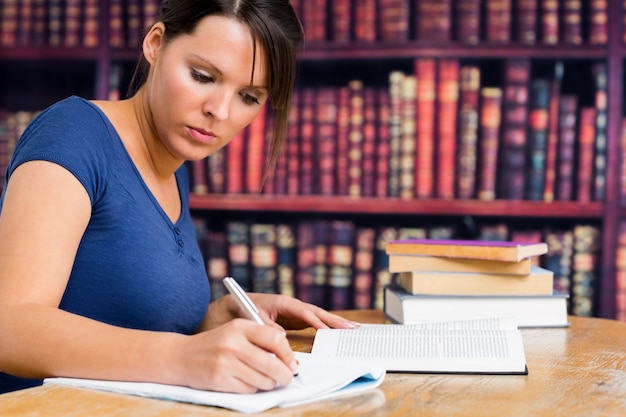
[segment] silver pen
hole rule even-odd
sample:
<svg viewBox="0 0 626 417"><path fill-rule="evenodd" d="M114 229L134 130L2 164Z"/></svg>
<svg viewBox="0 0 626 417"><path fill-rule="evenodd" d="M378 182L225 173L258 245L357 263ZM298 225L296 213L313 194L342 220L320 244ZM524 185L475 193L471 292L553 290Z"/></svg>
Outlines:
<svg viewBox="0 0 626 417"><path fill-rule="evenodd" d="M248 319L252 320L261 325L265 325L265 324L260 315L258 309L242 288L240 286L232 277L226 277L222 280L225 286L229 292L235 299L237 303L241 309Z"/></svg>
<svg viewBox="0 0 626 417"><path fill-rule="evenodd" d="M229 292L235 299L238 305L247 317L248 319L252 320L261 325L266 325L262 319L256 306L233 277L225 277L223 280L224 285ZM298 371L292 375L295 377L299 376Z"/></svg>

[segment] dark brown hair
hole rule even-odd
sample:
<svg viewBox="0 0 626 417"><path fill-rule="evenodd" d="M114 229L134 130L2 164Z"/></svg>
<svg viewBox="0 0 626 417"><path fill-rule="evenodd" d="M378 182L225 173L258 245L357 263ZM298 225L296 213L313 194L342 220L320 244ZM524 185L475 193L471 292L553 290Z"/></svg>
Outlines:
<svg viewBox="0 0 626 417"><path fill-rule="evenodd" d="M182 34L192 34L200 20L209 15L217 15L237 20L250 28L255 46L259 45L264 49L268 81L268 93L272 111L273 128L268 129L273 135L263 182L273 168L282 149L286 138L289 108L297 71L297 50L303 39L302 26L288 0L165 0L157 20L165 25L164 42L169 42ZM149 64L142 54L138 62L129 85L128 96L134 95L145 84L149 70Z"/></svg>

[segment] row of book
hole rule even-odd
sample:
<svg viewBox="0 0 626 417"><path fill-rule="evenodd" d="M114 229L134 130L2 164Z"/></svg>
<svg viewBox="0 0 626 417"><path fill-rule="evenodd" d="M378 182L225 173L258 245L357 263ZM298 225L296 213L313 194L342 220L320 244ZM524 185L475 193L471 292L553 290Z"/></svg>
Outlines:
<svg viewBox="0 0 626 417"><path fill-rule="evenodd" d="M473 199L522 199L538 201L604 201L605 186L607 130L607 75L605 62L594 63L588 75L589 83L594 85L593 97L587 101L561 89L562 70L556 70L554 77L531 77L531 62L527 59L509 59L504 62L502 86L494 87L481 80L482 67L452 59L417 58L412 72L392 71L386 86L370 86L357 79L344 86L302 87L296 91L292 105L286 149L264 191L268 194L285 195L335 195L413 198ZM225 148L205 161L193 163L193 191L197 193L255 193L259 191L263 174L267 121L262 114Z"/></svg>
<svg viewBox="0 0 626 417"><path fill-rule="evenodd" d="M398 276L390 266L386 248L388 242L398 239L454 239L458 235L454 227L444 226L403 227L399 226L372 226L346 220L312 219L277 223L236 220L229 220L219 227L214 227L205 218L197 218L198 236L206 258L208 275L211 285L213 299L225 294L222 282L224 276L232 276L246 289L250 291L287 294L329 309L382 309L384 305L384 287L394 281ZM525 231L513 231L502 225L482 228L478 240L510 240L518 242L547 242L549 252L542 258L540 266L553 272L555 290L571 296L569 308L574 315L591 316L594 311L594 289L597 280L599 255L599 228L593 225L577 225L571 229L563 230L552 229Z"/></svg>
<svg viewBox="0 0 626 417"><path fill-rule="evenodd" d="M617 250L615 260L616 269L615 280L616 306L616 319L622 321L626 321L626 221L623 221L619 224Z"/></svg>
<svg viewBox="0 0 626 417"><path fill-rule="evenodd" d="M157 18L161 0L108 0L108 22L103 21L103 2L96 0L0 0L0 45L4 47L84 47L93 48L99 45L102 32L101 24L108 24L108 41L112 48L138 48L146 30Z"/></svg>
<svg viewBox="0 0 626 417"><path fill-rule="evenodd" d="M300 16L309 42L393 42L413 40L433 42L448 42L455 41L471 44L482 42L499 43L516 42L526 44L607 44L608 1L604 0L569 0L565 1L545 0L336 0L291 0Z"/></svg>

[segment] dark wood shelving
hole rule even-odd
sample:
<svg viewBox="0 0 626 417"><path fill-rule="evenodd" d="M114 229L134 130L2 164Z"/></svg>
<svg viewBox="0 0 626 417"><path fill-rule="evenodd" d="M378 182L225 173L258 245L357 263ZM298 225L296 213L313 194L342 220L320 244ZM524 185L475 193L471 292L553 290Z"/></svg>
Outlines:
<svg viewBox="0 0 626 417"><path fill-rule="evenodd" d="M20 48L22 47L8 48L4 47L0 49L0 60L26 60L49 61L77 60L82 61L97 60L99 52L98 48L74 47L70 48L58 47L44 47L38 48L28 47Z"/></svg>
<svg viewBox="0 0 626 417"><path fill-rule="evenodd" d="M495 200L491 201L469 200L443 200L439 199L409 200L386 198L367 197L355 198L336 196L284 196L244 194L240 195L192 195L190 197L190 205L193 210L205 210L303 212L330 213L428 215L449 215L454 216L463 215L507 217L601 219L604 212L602 203L554 202L550 203L527 201Z"/></svg>

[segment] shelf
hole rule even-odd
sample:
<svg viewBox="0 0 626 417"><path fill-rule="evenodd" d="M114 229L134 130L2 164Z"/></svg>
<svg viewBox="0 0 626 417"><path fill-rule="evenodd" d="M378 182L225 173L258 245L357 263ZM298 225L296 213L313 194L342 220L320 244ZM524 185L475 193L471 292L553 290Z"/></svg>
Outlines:
<svg viewBox="0 0 626 417"><path fill-rule="evenodd" d="M98 56L98 50L94 48L79 47L75 48L57 47L43 47L39 48L29 47L16 47L14 48L4 48L0 49L0 60L22 60L26 61L35 60L53 61L72 60L96 60Z"/></svg>
<svg viewBox="0 0 626 417"><path fill-rule="evenodd" d="M601 219L604 212L602 203L555 202L551 203L524 201L498 200L492 201L468 200L441 200L437 199L417 200L407 200L387 198L356 198L332 196L285 196L263 195L190 195L190 206L192 210L266 211L285 212L348 213L362 214L443 215L457 216L462 215L508 217Z"/></svg>

